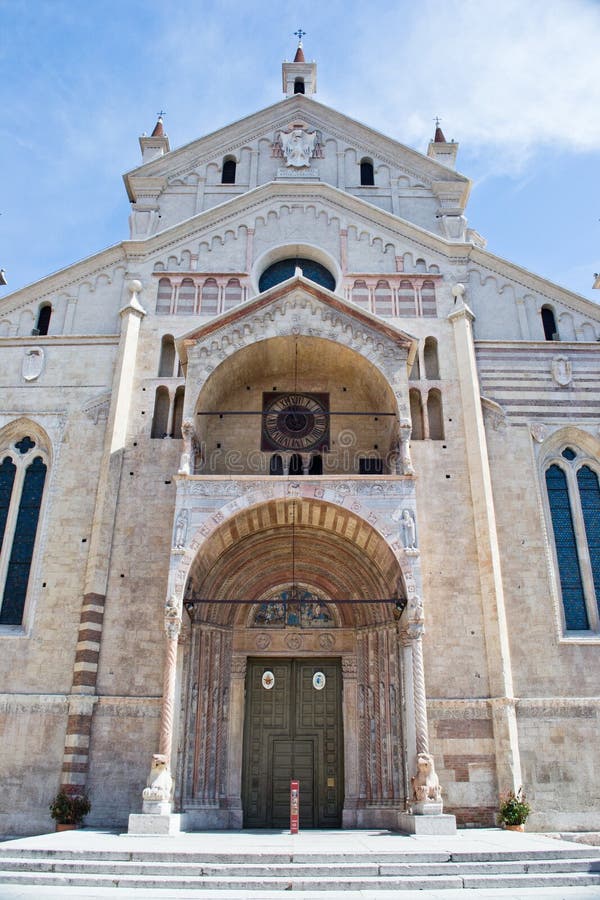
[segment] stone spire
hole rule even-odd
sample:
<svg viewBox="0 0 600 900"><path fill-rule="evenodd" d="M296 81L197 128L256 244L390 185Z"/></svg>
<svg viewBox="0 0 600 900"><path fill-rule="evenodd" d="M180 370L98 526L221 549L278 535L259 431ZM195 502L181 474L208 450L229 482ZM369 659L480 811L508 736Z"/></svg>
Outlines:
<svg viewBox="0 0 600 900"><path fill-rule="evenodd" d="M150 137L144 135L139 138L140 146L142 153L142 162L144 163L162 156L170 151L169 138L164 132L163 119L163 112L161 111L158 115L156 123Z"/></svg>
<svg viewBox="0 0 600 900"><path fill-rule="evenodd" d="M305 34L301 28L294 33L298 38L298 44L293 62L284 62L282 66L282 88L287 98L296 94L303 94L310 97L317 92L317 68L315 62L307 63L304 55L302 39Z"/></svg>
<svg viewBox="0 0 600 900"><path fill-rule="evenodd" d="M440 125L440 119L436 116L435 123L435 131L433 140L429 142L427 156L449 168L455 169L458 144L453 141L447 142Z"/></svg>

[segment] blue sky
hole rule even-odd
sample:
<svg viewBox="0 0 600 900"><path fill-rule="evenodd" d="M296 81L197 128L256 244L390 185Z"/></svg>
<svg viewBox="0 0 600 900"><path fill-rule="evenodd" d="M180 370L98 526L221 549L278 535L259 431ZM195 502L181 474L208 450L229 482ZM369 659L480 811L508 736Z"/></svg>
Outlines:
<svg viewBox="0 0 600 900"><path fill-rule="evenodd" d="M5 294L127 237L129 209L121 175L140 163L138 135L151 129L161 108L173 148L281 99L281 61L294 55L294 29L303 26L306 57L318 61L318 99L424 153L438 114L447 138L459 141L458 169L474 181L467 213L470 225L488 239L488 249L592 299L600 298L591 288L594 272L600 271L600 62L600 3L587 0L435 0L360 3L352 0L297 4L257 2L245 6L237 0L87 0L0 0L0 132L4 173L0 206L0 261L9 281Z"/></svg>

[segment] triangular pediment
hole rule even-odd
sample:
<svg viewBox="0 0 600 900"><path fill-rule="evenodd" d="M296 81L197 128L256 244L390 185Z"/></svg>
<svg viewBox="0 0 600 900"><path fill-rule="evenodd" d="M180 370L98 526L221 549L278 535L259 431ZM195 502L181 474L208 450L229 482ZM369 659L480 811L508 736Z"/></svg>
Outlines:
<svg viewBox="0 0 600 900"><path fill-rule="evenodd" d="M361 155L371 155L382 164L405 173L409 179L427 186L440 182L455 185L455 190L463 194L465 203L470 185L469 179L435 160L403 144L348 116L299 93L270 106L139 166L123 176L130 200L134 201L148 184L155 189L172 181L185 182L186 178L213 161L220 160L227 154L234 154L258 141L272 141L278 130L284 130L298 119L309 128L323 133L324 140L347 143Z"/></svg>
<svg viewBox="0 0 600 900"><path fill-rule="evenodd" d="M337 295L299 274L273 287L240 305L181 336L176 341L179 358L186 364L189 349L199 344L210 346L211 342L228 335L232 344L249 329L256 332L256 339L261 340L261 332L256 325L262 320L277 320L279 334L294 333L298 335L328 337L338 341L342 334L344 344L350 347L356 343L382 347L384 356L400 355L399 351L406 353L408 364L412 365L418 343L416 338L351 303L344 301Z"/></svg>

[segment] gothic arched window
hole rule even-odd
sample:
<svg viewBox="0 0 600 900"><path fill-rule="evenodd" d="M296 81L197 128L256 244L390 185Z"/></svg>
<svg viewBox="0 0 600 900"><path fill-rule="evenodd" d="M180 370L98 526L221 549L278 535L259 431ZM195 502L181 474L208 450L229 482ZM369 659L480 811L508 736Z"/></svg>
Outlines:
<svg viewBox="0 0 600 900"><path fill-rule="evenodd" d="M0 607L0 625L18 625L22 623L47 473L47 455L28 434L21 439L6 445L0 454L0 545L2 552L0 556L0 587L2 600Z"/></svg>
<svg viewBox="0 0 600 900"><path fill-rule="evenodd" d="M544 472L564 616L566 631L600 631L600 484L597 464L572 447L566 447L558 457L550 461Z"/></svg>

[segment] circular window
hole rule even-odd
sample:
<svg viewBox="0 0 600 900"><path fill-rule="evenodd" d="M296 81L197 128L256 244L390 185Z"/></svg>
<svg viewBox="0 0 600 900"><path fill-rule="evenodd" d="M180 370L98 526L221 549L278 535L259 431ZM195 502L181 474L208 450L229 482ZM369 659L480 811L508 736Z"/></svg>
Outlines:
<svg viewBox="0 0 600 900"><path fill-rule="evenodd" d="M322 286L331 291L335 291L335 279L331 272L323 265L311 259L298 257L294 257L277 261L268 267L262 274L259 281L259 291L263 292L276 285L292 277L297 266L301 269L304 277Z"/></svg>

